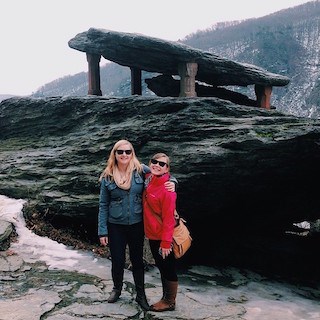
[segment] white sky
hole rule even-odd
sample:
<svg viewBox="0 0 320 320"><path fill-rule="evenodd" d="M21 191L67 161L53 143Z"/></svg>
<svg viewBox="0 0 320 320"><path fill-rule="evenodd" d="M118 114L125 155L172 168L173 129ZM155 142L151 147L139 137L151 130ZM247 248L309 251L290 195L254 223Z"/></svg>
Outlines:
<svg viewBox="0 0 320 320"><path fill-rule="evenodd" d="M207 29L217 22L237 20L259 17L298 5L309 2L308 0L271 0L265 1L253 0L191 0L164 0L158 1L140 0L15 0L1 2L0 37L1 44L0 63L0 94L29 95L43 85L66 75L71 75L87 70L87 63L85 54L68 47L68 41L77 34L87 30L91 27L100 28L123 32L138 33L163 39L175 41L199 30ZM105 64L106 60L101 60L101 64Z"/></svg>

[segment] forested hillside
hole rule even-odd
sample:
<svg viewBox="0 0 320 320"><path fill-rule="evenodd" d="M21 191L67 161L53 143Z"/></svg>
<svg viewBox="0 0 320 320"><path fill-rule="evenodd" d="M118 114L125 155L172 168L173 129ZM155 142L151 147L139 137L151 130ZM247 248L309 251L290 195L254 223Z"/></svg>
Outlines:
<svg viewBox="0 0 320 320"><path fill-rule="evenodd" d="M288 76L291 80L290 85L285 88L274 88L272 97L277 109L283 111L303 116L319 116L320 106L320 74L319 70L320 52L320 1L314 1L303 5L281 11L258 19L252 19L241 22L231 22L218 24L206 30L189 35L184 40L185 44L215 53L226 58L259 66L270 71Z"/></svg>
<svg viewBox="0 0 320 320"><path fill-rule="evenodd" d="M320 0L283 10L261 18L238 21L234 21L219 23L204 30L189 35L179 41L190 46L214 53L225 58L244 63L254 64L272 72L287 76L292 80L287 87L273 88L272 103L279 111L305 117L320 117L320 73L319 69L320 53ZM101 66L101 87L103 95L118 96L126 96L130 94L130 69L111 63ZM78 74L62 78L45 85L34 94L36 96L87 95L87 73L83 72ZM252 88L231 88L246 94L253 99L253 92ZM143 95L153 94L144 86ZM147 73L143 73L143 78L151 76Z"/></svg>

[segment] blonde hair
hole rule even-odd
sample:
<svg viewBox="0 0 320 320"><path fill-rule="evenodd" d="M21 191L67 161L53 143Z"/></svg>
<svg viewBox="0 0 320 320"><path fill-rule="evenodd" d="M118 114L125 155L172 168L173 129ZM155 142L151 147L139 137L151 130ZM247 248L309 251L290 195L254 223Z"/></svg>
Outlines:
<svg viewBox="0 0 320 320"><path fill-rule="evenodd" d="M127 143L130 147L132 151L132 157L129 164L129 168L131 175L134 170L137 170L140 174L142 171L142 166L140 162L136 156L133 146L128 140L123 139L116 142L113 147L108 158L106 167L101 174L99 180L100 181L104 178L109 177L111 181L115 178L113 178L115 167L117 167L117 162L115 154L116 150L122 145Z"/></svg>

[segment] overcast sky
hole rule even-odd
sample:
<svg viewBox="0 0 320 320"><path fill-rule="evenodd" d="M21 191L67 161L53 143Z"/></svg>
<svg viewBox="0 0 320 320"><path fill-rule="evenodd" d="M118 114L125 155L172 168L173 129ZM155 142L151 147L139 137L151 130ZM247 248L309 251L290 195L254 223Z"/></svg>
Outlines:
<svg viewBox="0 0 320 320"><path fill-rule="evenodd" d="M87 63L85 54L68 47L68 41L80 32L87 31L90 27L101 28L123 32L138 33L163 39L176 41L196 31L206 29L219 22L261 17L274 12L308 2L308 0L270 0L266 1L238 0L163 0L159 1L145 0L11 0L1 2L0 36L1 45L0 62L0 94L29 95L43 85L61 77L87 71ZM101 65L108 62L102 58Z"/></svg>

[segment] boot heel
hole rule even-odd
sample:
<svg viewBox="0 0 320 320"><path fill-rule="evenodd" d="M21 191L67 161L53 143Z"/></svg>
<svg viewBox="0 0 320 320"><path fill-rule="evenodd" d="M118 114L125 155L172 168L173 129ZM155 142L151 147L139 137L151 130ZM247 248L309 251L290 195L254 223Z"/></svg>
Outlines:
<svg viewBox="0 0 320 320"><path fill-rule="evenodd" d="M146 296L137 295L136 300L137 304L138 303L142 309L146 311L150 310L150 307L147 300Z"/></svg>
<svg viewBox="0 0 320 320"><path fill-rule="evenodd" d="M113 289L108 299L107 300L108 303L115 303L119 298L121 294L121 291L116 289Z"/></svg>

